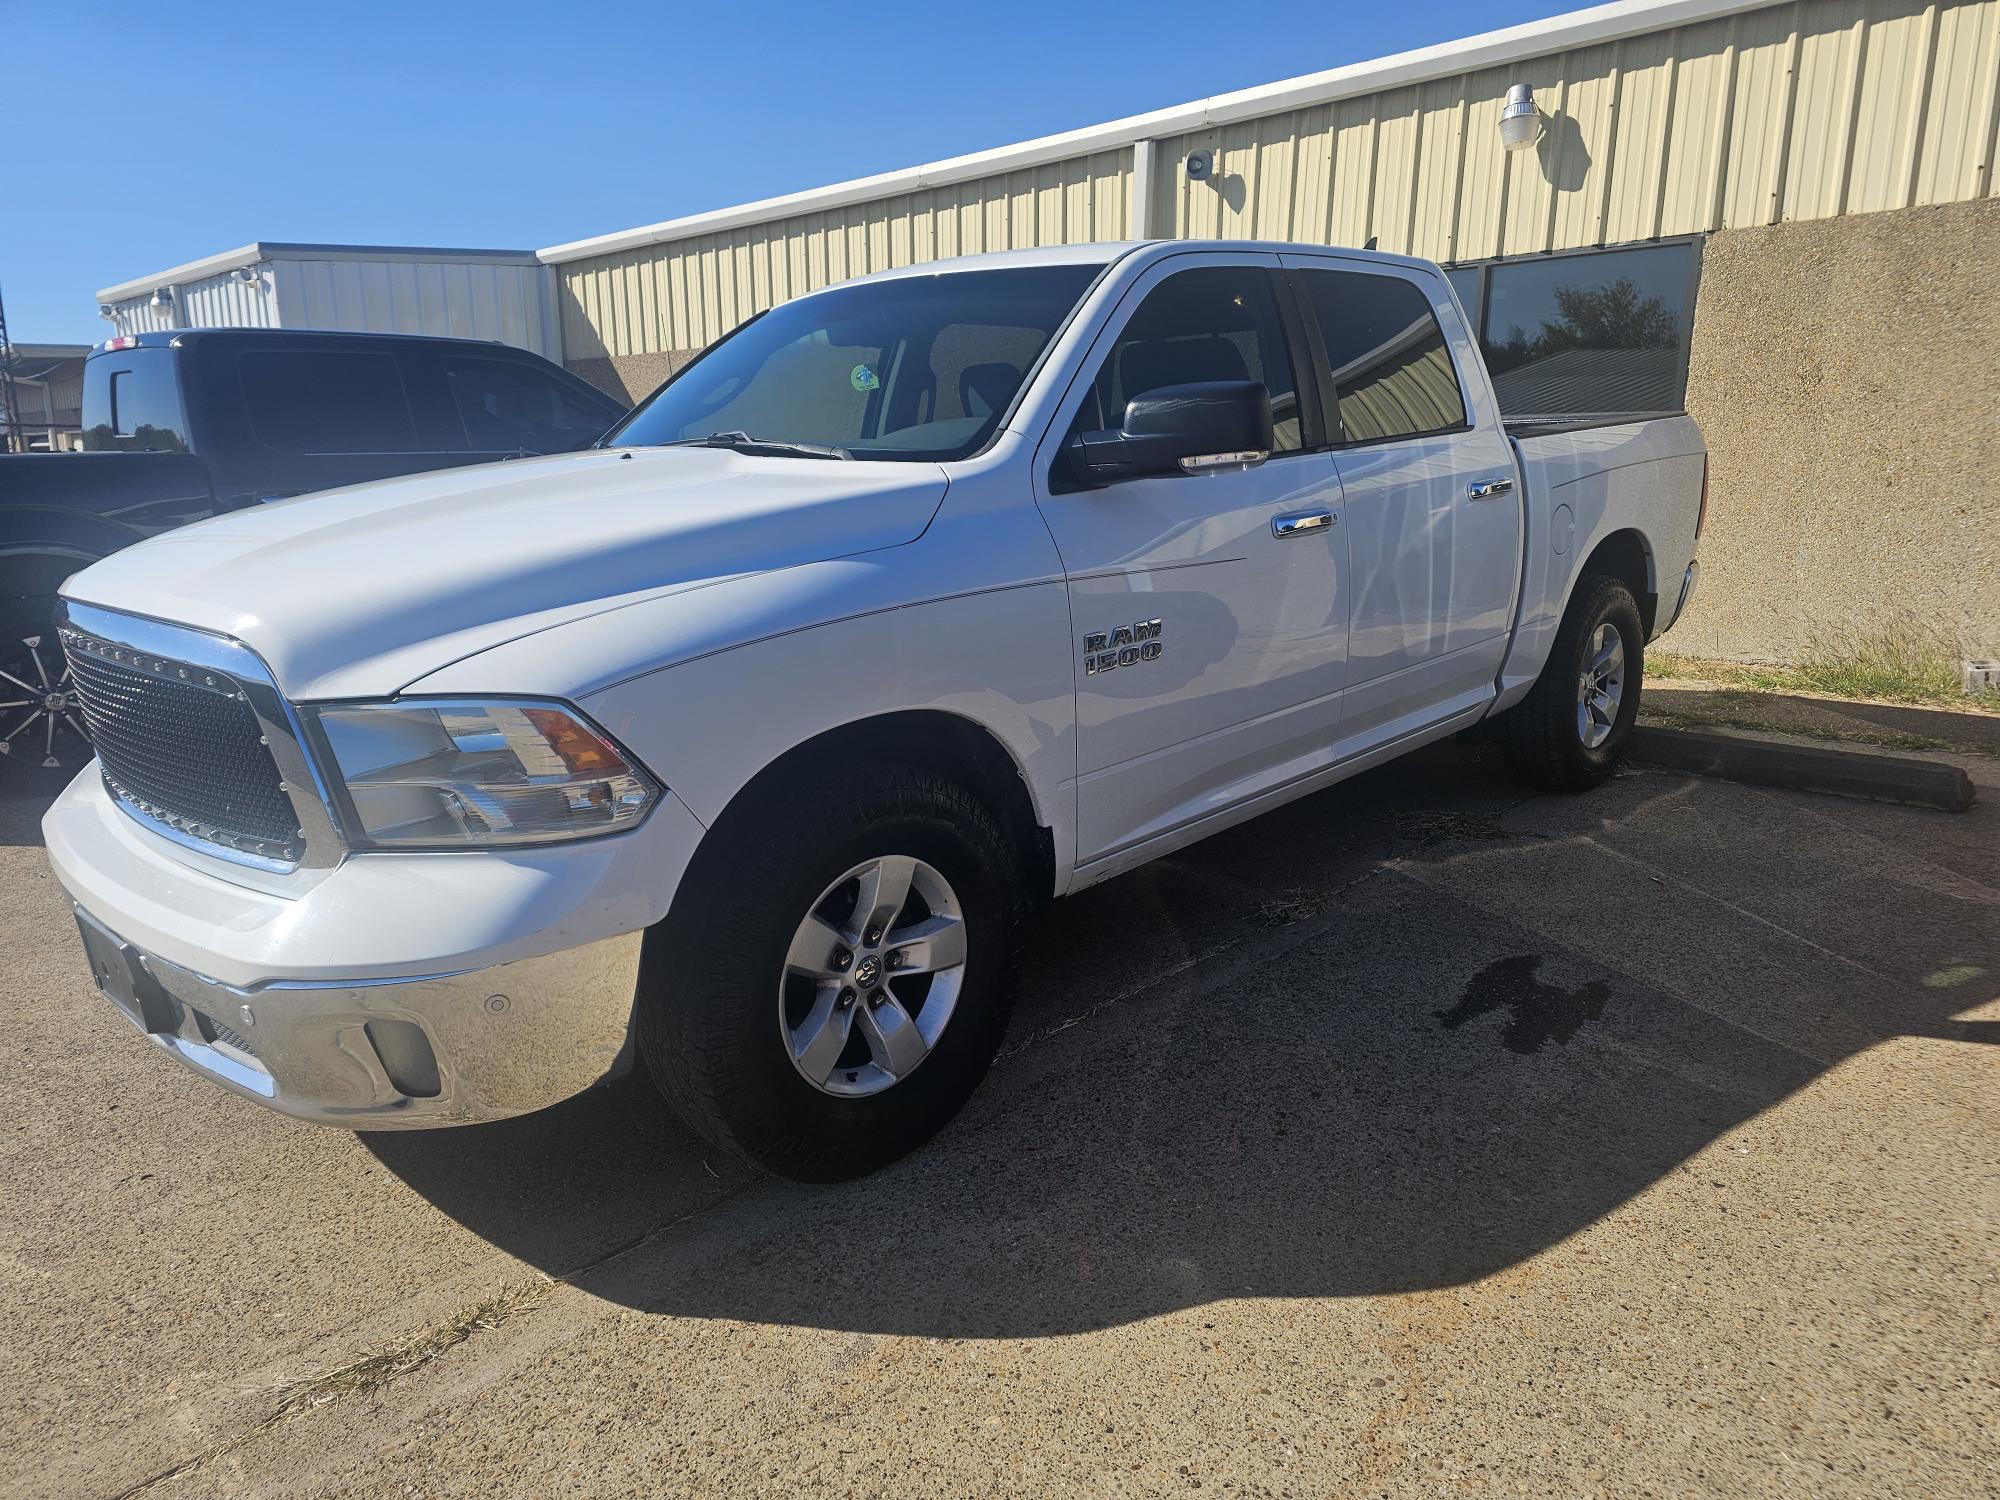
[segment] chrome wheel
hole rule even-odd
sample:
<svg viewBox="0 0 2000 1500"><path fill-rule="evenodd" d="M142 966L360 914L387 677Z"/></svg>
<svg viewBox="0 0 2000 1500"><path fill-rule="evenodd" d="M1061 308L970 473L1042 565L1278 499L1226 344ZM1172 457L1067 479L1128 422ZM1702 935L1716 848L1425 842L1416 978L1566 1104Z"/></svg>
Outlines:
<svg viewBox="0 0 2000 1500"><path fill-rule="evenodd" d="M1621 634L1612 623L1607 622L1599 625L1590 638L1579 675L1576 700L1576 723L1579 736L1586 749L1598 749L1609 738L1618 717L1626 678L1625 653Z"/></svg>
<svg viewBox="0 0 2000 1500"><path fill-rule="evenodd" d="M795 1069L816 1088L837 1096L862 1097L879 1093L907 1077L932 1052L951 1017L963 985L967 947L963 911L948 881L930 864L905 856L884 856L853 867L825 890L800 924L788 950L778 996L780 1032Z"/></svg>
<svg viewBox="0 0 2000 1500"><path fill-rule="evenodd" d="M9 631L0 642L0 762L56 771L82 765L93 754L82 720L82 713L68 665L50 627Z"/></svg>

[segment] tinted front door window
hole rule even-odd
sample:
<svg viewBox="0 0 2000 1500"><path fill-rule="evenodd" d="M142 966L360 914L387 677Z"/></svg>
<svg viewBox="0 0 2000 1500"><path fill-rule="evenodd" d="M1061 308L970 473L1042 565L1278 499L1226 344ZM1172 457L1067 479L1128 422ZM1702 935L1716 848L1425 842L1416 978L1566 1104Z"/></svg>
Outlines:
<svg viewBox="0 0 2000 1500"><path fill-rule="evenodd" d="M1266 269L1257 266L1196 268L1172 274L1144 298L1107 356L1076 423L1077 430L1107 430L1119 427L1129 401L1161 387L1203 382L1252 380L1263 383L1271 397L1276 453L1296 451L1301 447L1299 407L1292 363Z"/></svg>
<svg viewBox="0 0 2000 1500"><path fill-rule="evenodd" d="M445 377L466 433L467 448L476 451L518 451L537 454L573 451L592 443L610 423L603 412L540 371L509 361L447 356L442 362Z"/></svg>

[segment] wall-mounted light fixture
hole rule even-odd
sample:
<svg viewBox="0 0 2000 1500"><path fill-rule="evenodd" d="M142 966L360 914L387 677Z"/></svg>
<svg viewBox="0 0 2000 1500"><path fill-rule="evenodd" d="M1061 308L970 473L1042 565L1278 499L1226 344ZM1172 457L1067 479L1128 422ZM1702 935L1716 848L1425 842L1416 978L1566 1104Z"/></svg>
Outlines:
<svg viewBox="0 0 2000 1500"><path fill-rule="evenodd" d="M1538 142L1543 128L1541 117L1535 103L1531 86L1518 84L1510 87L1500 115L1499 128L1503 146L1510 151L1530 148Z"/></svg>
<svg viewBox="0 0 2000 1500"><path fill-rule="evenodd" d="M233 273L234 277L240 282L247 284L256 284L261 285L261 279L259 268L255 266L238 266Z"/></svg>
<svg viewBox="0 0 2000 1500"><path fill-rule="evenodd" d="M174 289L170 286L163 286L155 289L150 299L150 305L157 309L168 309L174 305Z"/></svg>
<svg viewBox="0 0 2000 1500"><path fill-rule="evenodd" d="M98 315L104 320L115 320L116 311L112 304L106 303L100 303L98 307Z"/></svg>

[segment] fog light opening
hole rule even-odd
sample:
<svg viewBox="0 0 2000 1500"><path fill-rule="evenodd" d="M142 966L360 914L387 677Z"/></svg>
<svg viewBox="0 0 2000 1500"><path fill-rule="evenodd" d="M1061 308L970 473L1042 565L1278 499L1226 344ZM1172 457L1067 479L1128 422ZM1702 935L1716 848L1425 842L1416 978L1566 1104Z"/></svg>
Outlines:
<svg viewBox="0 0 2000 1500"><path fill-rule="evenodd" d="M392 1084L405 1096L413 1098L435 1098L441 1091L440 1075L434 1052L423 1030L416 1023L395 1019L375 1019L365 1023L365 1033Z"/></svg>

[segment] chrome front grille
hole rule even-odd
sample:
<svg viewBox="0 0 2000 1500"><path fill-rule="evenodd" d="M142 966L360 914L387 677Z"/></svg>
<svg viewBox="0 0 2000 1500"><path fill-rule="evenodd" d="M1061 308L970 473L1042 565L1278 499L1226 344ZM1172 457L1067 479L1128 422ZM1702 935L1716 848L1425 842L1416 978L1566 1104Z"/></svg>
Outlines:
<svg viewBox="0 0 2000 1500"><path fill-rule="evenodd" d="M263 660L245 644L227 637L64 599L57 603L57 624L107 790L125 813L160 836L212 856L273 874L336 866L346 853L319 776L303 744L299 721Z"/></svg>
<svg viewBox="0 0 2000 1500"><path fill-rule="evenodd" d="M243 686L227 675L199 665L141 651L65 627L62 640L108 788L133 808L177 831L209 844L294 864L304 852L297 814Z"/></svg>

